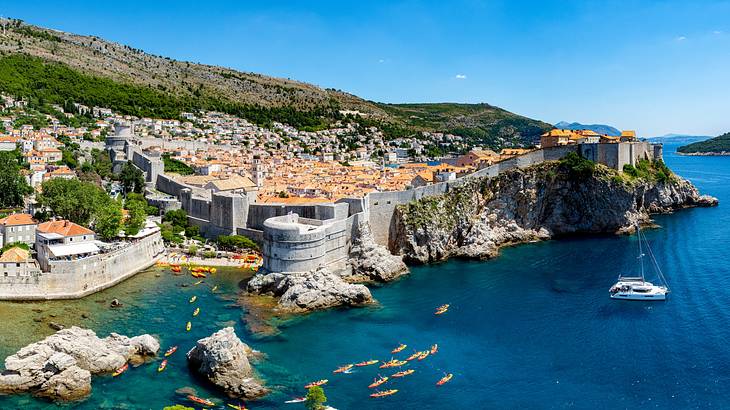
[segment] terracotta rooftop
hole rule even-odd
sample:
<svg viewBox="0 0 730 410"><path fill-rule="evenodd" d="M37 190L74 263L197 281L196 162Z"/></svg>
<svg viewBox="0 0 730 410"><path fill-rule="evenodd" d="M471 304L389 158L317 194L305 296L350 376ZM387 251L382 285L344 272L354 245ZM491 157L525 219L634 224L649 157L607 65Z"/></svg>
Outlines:
<svg viewBox="0 0 730 410"><path fill-rule="evenodd" d="M26 250L19 247L13 247L4 252L0 257L0 262L9 262L14 263L23 262L27 260L31 254Z"/></svg>
<svg viewBox="0 0 730 410"><path fill-rule="evenodd" d="M37 230L42 233L56 233L60 235L67 236L89 235L93 235L94 232L84 227L67 220L58 220L56 221L51 221L39 224Z"/></svg>
<svg viewBox="0 0 730 410"><path fill-rule="evenodd" d="M0 219L0 225L8 226L21 225L31 225L37 223L30 214L12 214L4 218Z"/></svg>

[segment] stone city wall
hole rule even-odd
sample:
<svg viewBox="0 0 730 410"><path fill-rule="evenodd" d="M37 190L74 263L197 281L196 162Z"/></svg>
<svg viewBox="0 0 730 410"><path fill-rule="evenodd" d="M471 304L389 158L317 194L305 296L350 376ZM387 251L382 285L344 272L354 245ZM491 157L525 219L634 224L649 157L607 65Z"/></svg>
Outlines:
<svg viewBox="0 0 730 410"><path fill-rule="evenodd" d="M164 251L163 242L159 232L157 232L112 252L72 261L57 261L51 262L50 272L28 276L0 277L0 300L35 300L68 299L80 298L110 287L132 276L138 272L154 264L162 255Z"/></svg>

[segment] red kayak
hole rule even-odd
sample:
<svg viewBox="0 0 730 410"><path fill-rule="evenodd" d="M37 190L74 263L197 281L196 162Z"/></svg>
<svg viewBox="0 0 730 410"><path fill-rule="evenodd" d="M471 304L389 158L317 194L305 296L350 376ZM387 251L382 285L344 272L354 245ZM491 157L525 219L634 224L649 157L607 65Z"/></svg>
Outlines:
<svg viewBox="0 0 730 410"><path fill-rule="evenodd" d="M120 375L126 371L128 369L129 365L130 364L126 363L125 364L116 370L112 375L114 377L116 377Z"/></svg>

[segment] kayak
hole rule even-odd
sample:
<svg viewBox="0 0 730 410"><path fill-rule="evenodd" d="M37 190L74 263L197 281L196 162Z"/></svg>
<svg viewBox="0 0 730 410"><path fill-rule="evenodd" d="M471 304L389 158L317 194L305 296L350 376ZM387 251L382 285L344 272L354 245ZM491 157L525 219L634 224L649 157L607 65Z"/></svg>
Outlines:
<svg viewBox="0 0 730 410"><path fill-rule="evenodd" d="M181 268L178 266L173 266L171 269L172 272L179 273L181 272Z"/></svg>
<svg viewBox="0 0 730 410"><path fill-rule="evenodd" d="M436 315L440 315L448 311L448 310L450 306L448 303L437 308L436 312L435 313Z"/></svg>
<svg viewBox="0 0 730 410"><path fill-rule="evenodd" d="M419 361L423 360L429 356L430 352L428 351L423 351L419 357L418 358Z"/></svg>
<svg viewBox="0 0 730 410"><path fill-rule="evenodd" d="M192 296L189 301L189 303L193 303L197 300L197 296Z"/></svg>
<svg viewBox="0 0 730 410"><path fill-rule="evenodd" d="M347 364L349 365L342 366L333 371L333 373L344 373L350 370L353 366L353 364Z"/></svg>
<svg viewBox="0 0 730 410"><path fill-rule="evenodd" d="M369 366L375 364L376 364L380 361L378 360L368 360L370 361L366 361L358 363L355 364L356 367L360 367Z"/></svg>
<svg viewBox="0 0 730 410"><path fill-rule="evenodd" d="M216 285L212 288L212 292L214 292L218 289L218 285Z"/></svg>
<svg viewBox="0 0 730 410"><path fill-rule="evenodd" d="M192 326L191 322L189 320L186 325L186 331L190 331Z"/></svg>
<svg viewBox="0 0 730 410"><path fill-rule="evenodd" d="M367 387L371 388L374 388L379 386L383 384L388 381L389 378L387 377L382 377L379 379L374 379L374 382L372 383Z"/></svg>
<svg viewBox="0 0 730 410"><path fill-rule="evenodd" d="M247 410L247 409L243 404L237 405L231 404L227 404L228 407L239 410Z"/></svg>
<svg viewBox="0 0 730 410"><path fill-rule="evenodd" d="M323 379L318 381L312 382L304 386L306 390L307 389L317 386L321 386L328 383L328 381L327 379Z"/></svg>
<svg viewBox="0 0 730 410"><path fill-rule="evenodd" d="M392 375L393 378L399 378L404 377L411 374L415 372L415 370L411 369L403 371L399 372L398 372Z"/></svg>
<svg viewBox="0 0 730 410"><path fill-rule="evenodd" d="M437 386L441 386L445 384L451 380L453 376L453 374L448 374L439 380L436 384Z"/></svg>
<svg viewBox="0 0 730 410"><path fill-rule="evenodd" d="M402 361L396 360L392 360L388 362L387 362L380 366L380 368L384 368L399 367L404 365L408 362L404 360Z"/></svg>
<svg viewBox="0 0 730 410"><path fill-rule="evenodd" d="M410 356L405 360L407 361L411 361L418 358L420 356L421 352L417 352L419 351L415 352Z"/></svg>
<svg viewBox="0 0 730 410"><path fill-rule="evenodd" d="M125 364L113 372L111 376L116 377L120 375L126 371L127 370L128 370L129 365L130 364L126 363Z"/></svg>
<svg viewBox="0 0 730 410"><path fill-rule="evenodd" d="M174 353L178 348L178 346L172 346L165 352L164 356L167 357L168 357Z"/></svg>
<svg viewBox="0 0 730 410"><path fill-rule="evenodd" d="M158 372L162 372L167 366L167 364L168 362L166 358L165 360L163 360L158 368Z"/></svg>
<svg viewBox="0 0 730 410"><path fill-rule="evenodd" d="M404 344L400 344L399 346L391 351L392 354L395 354L400 352L406 348L408 346Z"/></svg>
<svg viewBox="0 0 730 410"><path fill-rule="evenodd" d="M193 313L193 316L197 316L200 312L200 308L199 307L195 309Z"/></svg>
<svg viewBox="0 0 730 410"><path fill-rule="evenodd" d="M209 407L216 406L216 404L215 403L209 400L200 398L192 395L188 395L187 397L189 400L205 406L211 406Z"/></svg>
<svg viewBox="0 0 730 410"><path fill-rule="evenodd" d="M396 389L392 389L390 390L383 391L381 392L377 392L370 395L370 397L375 398L383 397L387 396L392 395L398 392L398 390Z"/></svg>
<svg viewBox="0 0 730 410"><path fill-rule="evenodd" d="M213 267L211 268L210 268L209 272L211 273L215 273L217 272L217 268Z"/></svg>
<svg viewBox="0 0 730 410"><path fill-rule="evenodd" d="M202 282L203 284L203 280L201 280L196 282L192 285L196 286L201 284Z"/></svg>
<svg viewBox="0 0 730 410"><path fill-rule="evenodd" d="M432 355L437 353L438 351L438 344L435 344L431 346L430 353Z"/></svg>
<svg viewBox="0 0 730 410"><path fill-rule="evenodd" d="M306 397L298 397L300 398L296 398L289 400L285 401L286 404L301 403L306 401L307 400Z"/></svg>

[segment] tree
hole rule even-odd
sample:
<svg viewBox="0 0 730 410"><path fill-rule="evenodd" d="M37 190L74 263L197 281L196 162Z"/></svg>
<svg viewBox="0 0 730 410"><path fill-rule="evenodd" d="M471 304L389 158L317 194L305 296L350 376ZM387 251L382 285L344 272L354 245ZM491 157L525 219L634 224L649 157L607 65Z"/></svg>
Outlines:
<svg viewBox="0 0 730 410"><path fill-rule="evenodd" d="M163 217L163 222L170 222L174 226L178 226L183 228L188 225L188 221L186 212L182 208L177 210L172 210L167 212Z"/></svg>
<svg viewBox="0 0 730 410"><path fill-rule="evenodd" d="M200 235L200 230L199 226L195 225L188 225L185 229L185 234L188 238L192 238Z"/></svg>
<svg viewBox="0 0 730 410"><path fill-rule="evenodd" d="M323 404L327 401L324 391L321 386L314 386L309 388L306 397L305 407L309 410L320 410L324 408Z"/></svg>
<svg viewBox="0 0 730 410"><path fill-rule="evenodd" d="M20 173L20 167L18 159L19 152L0 152L0 208L6 208L22 206L24 202L24 197L32 193L32 189L27 183L25 179Z"/></svg>
<svg viewBox="0 0 730 410"><path fill-rule="evenodd" d="M123 215L119 203L115 201L110 201L97 210L94 225L94 230L103 240L110 240L116 238L121 228Z"/></svg>
<svg viewBox="0 0 730 410"><path fill-rule="evenodd" d="M146 209L146 202L135 200L127 200L126 207L129 213L128 218L126 221L124 229L126 235L136 235L144 226L147 214Z"/></svg>
<svg viewBox="0 0 730 410"><path fill-rule="evenodd" d="M218 245L219 245L221 249L227 250L234 251L242 249L258 249L258 245L253 241L245 236L237 235L222 235L217 238Z"/></svg>
<svg viewBox="0 0 730 410"><path fill-rule="evenodd" d="M91 183L82 181L75 179L68 180L59 178L55 178L47 181L42 184L42 192L38 195L37 199L40 205L50 208L55 215L81 225L88 226L96 212L100 210L103 205L113 200L99 187Z"/></svg>
<svg viewBox="0 0 730 410"><path fill-rule="evenodd" d="M145 184L144 175L142 171L133 165L131 161L127 161L124 165L119 176L120 183L121 183L125 194L130 192L139 193L143 191Z"/></svg>

